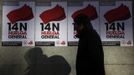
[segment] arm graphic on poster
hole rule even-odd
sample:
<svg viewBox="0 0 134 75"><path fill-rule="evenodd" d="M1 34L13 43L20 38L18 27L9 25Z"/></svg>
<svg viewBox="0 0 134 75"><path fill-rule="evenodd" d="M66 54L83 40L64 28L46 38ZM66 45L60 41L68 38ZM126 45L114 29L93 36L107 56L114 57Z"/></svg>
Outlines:
<svg viewBox="0 0 134 75"><path fill-rule="evenodd" d="M120 6L111 10L107 12L106 13L104 16L106 20L110 23L115 22L113 21L118 21L125 20L129 19L131 16L129 8L126 6L126 5L122 4Z"/></svg>
<svg viewBox="0 0 134 75"><path fill-rule="evenodd" d="M84 14L88 16L89 18L90 16L90 20L95 20L98 16L97 12L95 7L89 4L88 6L79 10L78 10L72 14L72 18L74 19L77 15L82 14Z"/></svg>
<svg viewBox="0 0 134 75"><path fill-rule="evenodd" d="M47 10L40 14L40 17L45 24L46 24L52 21L59 21L65 19L66 17L65 13L64 8L61 7L61 6L57 4L54 8Z"/></svg>
<svg viewBox="0 0 134 75"><path fill-rule="evenodd" d="M21 7L18 9L13 10L7 14L8 19L9 19L12 24L16 23L18 21L26 21L31 19L35 16L33 16L32 8L29 6L25 4L25 5Z"/></svg>

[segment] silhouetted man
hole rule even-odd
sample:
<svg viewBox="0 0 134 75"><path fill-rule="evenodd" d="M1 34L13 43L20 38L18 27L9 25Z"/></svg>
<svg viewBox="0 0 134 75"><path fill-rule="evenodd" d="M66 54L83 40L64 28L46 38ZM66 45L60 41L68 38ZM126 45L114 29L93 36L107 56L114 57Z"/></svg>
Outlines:
<svg viewBox="0 0 134 75"><path fill-rule="evenodd" d="M77 32L76 37L78 37L79 38L78 49L76 61L76 71L77 75L105 75L104 64L104 57L102 45L101 40L98 34L93 28L90 22L90 20L88 16L81 14L77 15L74 19L74 28L76 31Z"/></svg>

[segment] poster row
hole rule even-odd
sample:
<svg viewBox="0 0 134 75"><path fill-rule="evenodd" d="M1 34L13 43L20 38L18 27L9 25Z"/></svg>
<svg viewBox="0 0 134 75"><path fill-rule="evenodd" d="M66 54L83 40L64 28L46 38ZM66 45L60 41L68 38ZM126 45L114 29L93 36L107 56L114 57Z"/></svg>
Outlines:
<svg viewBox="0 0 134 75"><path fill-rule="evenodd" d="M74 18L77 14L82 13L90 17L91 21L92 24L94 28L98 33L100 36L102 40L103 45L111 46L133 46L133 39L132 18L132 1L117 1L113 4L109 5L101 5L100 6L99 1L90 1L86 2L80 3L75 3L68 5L67 2L51 2L51 4L41 4L35 5L35 2L20 2L17 4L3 4L2 23L2 45L5 46L75 46L78 44L78 40L79 39L74 36L75 33L74 28L72 24Z"/></svg>

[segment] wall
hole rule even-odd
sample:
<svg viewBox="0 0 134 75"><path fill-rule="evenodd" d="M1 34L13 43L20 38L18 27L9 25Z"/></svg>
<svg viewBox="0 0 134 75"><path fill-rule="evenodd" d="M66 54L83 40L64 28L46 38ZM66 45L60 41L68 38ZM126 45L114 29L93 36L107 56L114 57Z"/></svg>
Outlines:
<svg viewBox="0 0 134 75"><path fill-rule="evenodd" d="M127 47L109 46L105 46L103 47L104 49L105 63L106 75L134 75L134 47ZM0 42L0 75L24 75L24 71L27 66L26 62L24 58L26 51L32 47L5 47L1 46L1 41ZM68 62L71 66L72 70L70 75L75 75L75 61L77 50L76 51L77 47L76 46L66 47L51 47L47 46L47 47L42 46L43 53L49 56L56 55L60 55L64 57ZM1 36L2 29L2 23L1 25L2 17L2 1L0 1L0 34ZM48 2L51 0L39 0L36 2ZM9 1L14 2L18 0L6 0L4 1ZM113 1L111 0L100 0L105 2L109 1ZM82 1L80 0L72 0L74 1ZM23 1L27 1L25 0L20 0ZM55 1L59 1L57 0L52 0ZM58 0L60 1L62 0ZM1 40L1 37L0 38Z"/></svg>

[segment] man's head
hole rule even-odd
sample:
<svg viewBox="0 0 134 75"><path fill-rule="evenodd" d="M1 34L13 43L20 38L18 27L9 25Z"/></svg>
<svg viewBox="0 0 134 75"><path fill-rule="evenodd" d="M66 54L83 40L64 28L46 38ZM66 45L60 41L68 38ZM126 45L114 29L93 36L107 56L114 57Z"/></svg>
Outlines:
<svg viewBox="0 0 134 75"><path fill-rule="evenodd" d="M78 14L74 19L74 24L73 22L74 27L74 31L75 29L77 32L78 35L82 29L83 31L83 28L88 28L92 29L92 26L90 22L90 18L87 16L83 14Z"/></svg>

